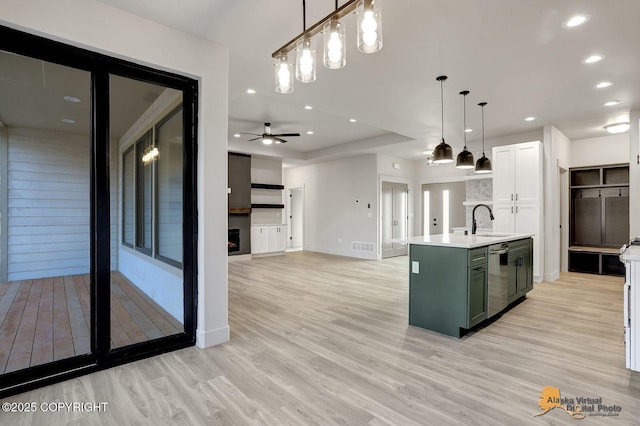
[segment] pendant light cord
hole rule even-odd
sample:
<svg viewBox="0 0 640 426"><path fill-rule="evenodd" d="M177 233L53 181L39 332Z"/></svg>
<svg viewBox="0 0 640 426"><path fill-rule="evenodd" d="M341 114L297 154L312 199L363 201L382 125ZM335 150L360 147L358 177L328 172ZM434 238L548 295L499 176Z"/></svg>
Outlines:
<svg viewBox="0 0 640 426"><path fill-rule="evenodd" d="M463 94L463 128L464 146L464 150L467 150L466 129L467 129L466 122L466 99L467 93Z"/></svg>
<svg viewBox="0 0 640 426"><path fill-rule="evenodd" d="M303 8L303 32L307 31L306 30L306 4L305 0L302 0Z"/></svg>
<svg viewBox="0 0 640 426"><path fill-rule="evenodd" d="M441 124L442 138L442 142L444 142L444 106L443 93L443 89L444 79L442 79L440 80L441 84L441 110L442 114L441 115Z"/></svg>
<svg viewBox="0 0 640 426"><path fill-rule="evenodd" d="M481 105L482 117L482 136L483 154L483 158L485 155L485 139L484 120L484 105Z"/></svg>

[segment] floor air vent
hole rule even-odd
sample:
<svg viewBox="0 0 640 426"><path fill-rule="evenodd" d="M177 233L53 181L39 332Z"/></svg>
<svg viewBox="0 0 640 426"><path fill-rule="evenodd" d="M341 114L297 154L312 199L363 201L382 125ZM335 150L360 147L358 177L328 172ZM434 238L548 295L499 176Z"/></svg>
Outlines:
<svg viewBox="0 0 640 426"><path fill-rule="evenodd" d="M373 253L375 252L374 247L374 243L362 242L358 242L352 241L352 251L366 252Z"/></svg>

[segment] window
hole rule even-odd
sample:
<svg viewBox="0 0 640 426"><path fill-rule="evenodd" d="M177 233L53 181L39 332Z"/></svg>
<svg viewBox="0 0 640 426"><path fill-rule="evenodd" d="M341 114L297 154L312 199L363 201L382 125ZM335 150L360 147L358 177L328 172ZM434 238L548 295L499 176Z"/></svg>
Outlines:
<svg viewBox="0 0 640 426"><path fill-rule="evenodd" d="M183 260L183 111L181 104L161 119L127 150L123 153L122 162L123 166L122 195L122 244L181 269ZM149 161L146 154L154 148L160 153L154 160Z"/></svg>
<svg viewBox="0 0 640 426"><path fill-rule="evenodd" d="M152 130L150 130L135 144L136 148L136 166L137 170L136 181L136 248L147 254L151 254L152 248L152 188L152 184L153 162L145 164L142 158L147 149L151 147L152 141Z"/></svg>
<svg viewBox="0 0 640 426"><path fill-rule="evenodd" d="M134 198L134 189L135 153L134 146L131 146L123 155L123 168L122 177L123 181L122 224L123 228L122 229L123 236L122 241L124 245L133 248L134 244L134 230L135 232L134 212L135 205Z"/></svg>
<svg viewBox="0 0 640 426"><path fill-rule="evenodd" d="M183 156L182 141L182 107L174 111L158 124L156 136L157 146L161 154L157 162L157 233L156 252L158 258L178 265L182 263L182 218L183 202L182 197L183 175L182 160Z"/></svg>

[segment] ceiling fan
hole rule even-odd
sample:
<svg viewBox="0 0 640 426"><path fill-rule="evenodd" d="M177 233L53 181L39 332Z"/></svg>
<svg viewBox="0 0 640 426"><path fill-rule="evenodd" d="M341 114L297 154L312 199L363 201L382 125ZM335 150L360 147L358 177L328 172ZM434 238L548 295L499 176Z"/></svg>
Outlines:
<svg viewBox="0 0 640 426"><path fill-rule="evenodd" d="M264 123L264 134L244 133L240 133L243 134L252 135L258 137L248 140L251 141L262 139L263 144L268 145L274 143L278 144L288 142L281 137L296 137L301 135L298 133L293 133L271 134L271 123Z"/></svg>

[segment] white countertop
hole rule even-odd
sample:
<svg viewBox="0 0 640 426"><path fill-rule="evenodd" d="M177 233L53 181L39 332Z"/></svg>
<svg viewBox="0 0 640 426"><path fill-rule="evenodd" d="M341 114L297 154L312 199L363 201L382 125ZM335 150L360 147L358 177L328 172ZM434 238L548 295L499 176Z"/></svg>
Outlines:
<svg viewBox="0 0 640 426"><path fill-rule="evenodd" d="M629 246L627 249L620 257L623 261L640 261L640 246L636 245L632 245L634 246Z"/></svg>
<svg viewBox="0 0 640 426"><path fill-rule="evenodd" d="M505 233L478 233L474 235L455 234L441 234L426 236L413 237L408 240L408 244L451 247L462 248L473 248L491 245L493 244L517 240L532 237L534 234L514 233L509 234Z"/></svg>

